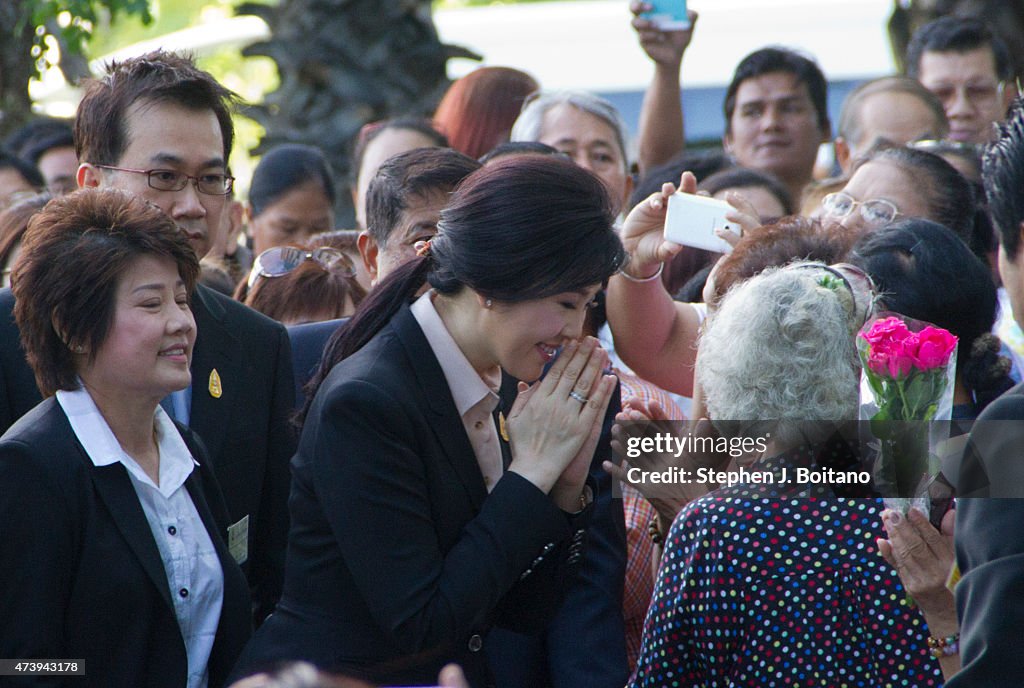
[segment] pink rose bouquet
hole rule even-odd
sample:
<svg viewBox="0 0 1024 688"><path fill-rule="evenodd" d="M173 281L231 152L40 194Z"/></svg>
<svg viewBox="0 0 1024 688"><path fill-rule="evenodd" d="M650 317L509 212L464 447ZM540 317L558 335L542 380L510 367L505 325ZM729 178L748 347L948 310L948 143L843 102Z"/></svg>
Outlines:
<svg viewBox="0 0 1024 688"><path fill-rule="evenodd" d="M866 324L857 336L857 347L863 366L863 382L871 399L865 399L862 391L861 418L870 421L871 434L878 440L879 457L876 466L876 483L886 496L912 500L924 496L938 470L937 461L930 449L939 438L929 436L936 420L948 419L951 411L956 359L957 338L945 329L887 312ZM905 511L911 504L906 502L892 505Z"/></svg>

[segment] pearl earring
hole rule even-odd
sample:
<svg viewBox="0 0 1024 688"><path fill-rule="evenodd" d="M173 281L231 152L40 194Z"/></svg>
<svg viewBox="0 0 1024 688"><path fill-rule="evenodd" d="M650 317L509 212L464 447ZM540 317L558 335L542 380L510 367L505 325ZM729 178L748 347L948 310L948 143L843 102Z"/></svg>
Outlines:
<svg viewBox="0 0 1024 688"><path fill-rule="evenodd" d="M489 309L492 307L493 303L491 299L486 299L485 302L485 308Z"/></svg>

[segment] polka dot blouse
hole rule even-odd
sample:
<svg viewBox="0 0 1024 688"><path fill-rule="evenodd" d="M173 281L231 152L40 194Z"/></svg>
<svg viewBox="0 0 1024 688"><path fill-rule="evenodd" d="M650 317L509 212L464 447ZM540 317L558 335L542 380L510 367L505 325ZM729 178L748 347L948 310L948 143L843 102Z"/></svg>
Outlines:
<svg viewBox="0 0 1024 688"><path fill-rule="evenodd" d="M882 501L870 499L751 498L729 487L687 505L673 523L645 627L640 659L630 685L667 687L812 686L941 686L940 664L927 653L927 627L919 611L909 606L897 575L876 551L875 538L884 536L880 518Z"/></svg>

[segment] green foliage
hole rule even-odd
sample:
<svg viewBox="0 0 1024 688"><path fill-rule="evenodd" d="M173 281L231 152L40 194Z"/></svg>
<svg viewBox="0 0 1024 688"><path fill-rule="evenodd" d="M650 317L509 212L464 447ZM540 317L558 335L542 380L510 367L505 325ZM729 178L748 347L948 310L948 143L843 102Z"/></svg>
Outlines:
<svg viewBox="0 0 1024 688"><path fill-rule="evenodd" d="M32 51L37 73L50 65L46 62L47 37L55 38L63 50L79 56L84 55L87 42L97 23L115 21L120 15L137 16L146 25L153 21L149 0L37 0L31 4L31 14L22 17L22 21L29 22L35 27L35 39Z"/></svg>
<svg viewBox="0 0 1024 688"><path fill-rule="evenodd" d="M338 181L336 216L341 226L350 226L354 219L347 185L351 150L360 129L366 123L400 115L429 117L449 84L446 72L447 60L453 57L481 59L466 49L441 43L432 20L430 0L285 0L276 6L248 2L238 6L238 13L260 16L272 30L270 38L244 48L243 56L269 58L276 62L279 86L265 95L262 104L251 107L248 112L267 131L255 153L285 142L309 143L320 147L331 162Z"/></svg>

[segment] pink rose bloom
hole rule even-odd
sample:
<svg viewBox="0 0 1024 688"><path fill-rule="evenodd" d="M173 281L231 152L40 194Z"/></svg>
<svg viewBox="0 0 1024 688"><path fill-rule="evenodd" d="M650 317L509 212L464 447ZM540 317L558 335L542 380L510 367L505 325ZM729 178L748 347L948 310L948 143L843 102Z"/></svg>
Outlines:
<svg viewBox="0 0 1024 688"><path fill-rule="evenodd" d="M895 379L908 376L915 364L915 357L918 347L918 336L906 329L906 334L901 340L888 342L889 347L887 365L889 376Z"/></svg>
<svg viewBox="0 0 1024 688"><path fill-rule="evenodd" d="M928 326L921 330L917 335L917 345L916 350L913 354L914 365L921 370L926 371L942 367L948 364L951 356L956 349L958 341L957 337L944 329Z"/></svg>
<svg viewBox="0 0 1024 688"><path fill-rule="evenodd" d="M868 369L876 375L884 378L889 376L888 369L889 361L889 357L888 353L879 351L873 351L868 355L867 365Z"/></svg>
<svg viewBox="0 0 1024 688"><path fill-rule="evenodd" d="M888 317L874 321L867 332L860 334L871 346L872 351L890 351L894 344L901 341L911 334L905 323L899 317Z"/></svg>

